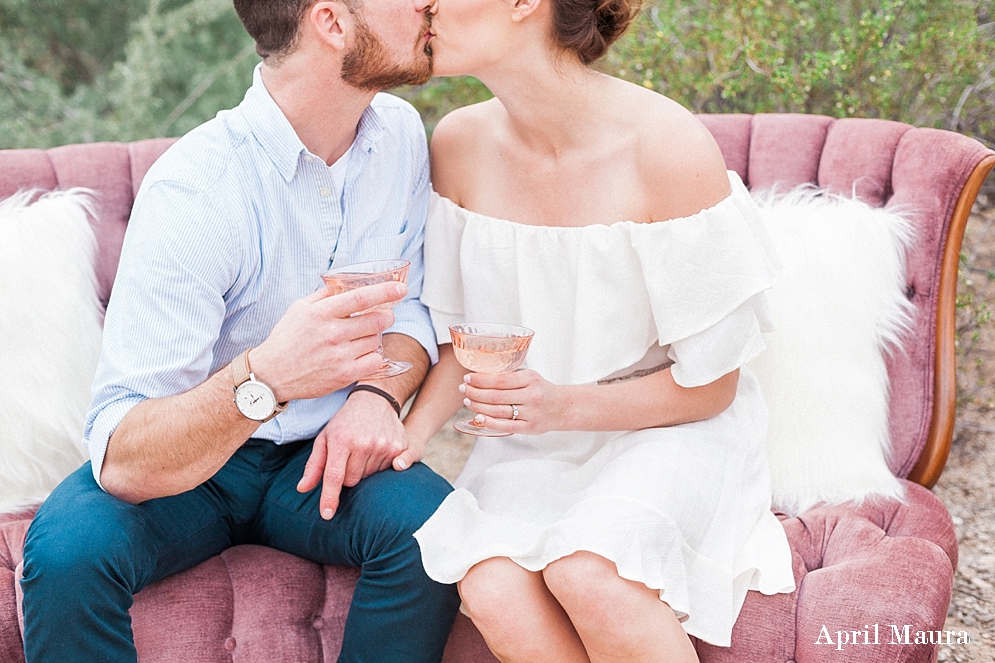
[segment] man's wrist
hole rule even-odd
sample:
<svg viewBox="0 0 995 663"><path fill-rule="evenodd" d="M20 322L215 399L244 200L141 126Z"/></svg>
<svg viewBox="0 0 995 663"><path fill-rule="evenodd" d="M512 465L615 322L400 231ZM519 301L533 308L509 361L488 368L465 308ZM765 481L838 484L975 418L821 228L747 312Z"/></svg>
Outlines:
<svg viewBox="0 0 995 663"><path fill-rule="evenodd" d="M268 385L280 402L289 402L290 398L285 397L285 386L280 383L272 368L274 364L271 360L262 344L258 346L250 349L251 355L249 359L250 363L250 367L257 380L261 381Z"/></svg>
<svg viewBox="0 0 995 663"><path fill-rule="evenodd" d="M253 348L249 348L233 360L230 365L230 371L234 394L233 401L240 413L248 419L262 423L268 422L282 412L287 407L287 402L279 402L270 386L256 378L251 366L249 356Z"/></svg>
<svg viewBox="0 0 995 663"><path fill-rule="evenodd" d="M356 384L347 396L347 399L357 392L367 392L375 395L385 400L400 418L401 406L397 399L388 392L372 385L364 384Z"/></svg>

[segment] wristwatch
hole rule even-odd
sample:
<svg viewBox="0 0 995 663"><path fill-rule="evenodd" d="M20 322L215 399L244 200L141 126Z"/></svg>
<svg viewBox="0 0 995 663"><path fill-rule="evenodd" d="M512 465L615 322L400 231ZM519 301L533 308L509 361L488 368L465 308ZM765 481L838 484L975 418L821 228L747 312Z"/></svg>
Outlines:
<svg viewBox="0 0 995 663"><path fill-rule="evenodd" d="M234 403L241 414L252 421L266 422L272 419L286 408L287 402L278 403L272 389L264 383L256 379L249 366L248 354L252 347L237 357L231 364L231 372L234 385Z"/></svg>

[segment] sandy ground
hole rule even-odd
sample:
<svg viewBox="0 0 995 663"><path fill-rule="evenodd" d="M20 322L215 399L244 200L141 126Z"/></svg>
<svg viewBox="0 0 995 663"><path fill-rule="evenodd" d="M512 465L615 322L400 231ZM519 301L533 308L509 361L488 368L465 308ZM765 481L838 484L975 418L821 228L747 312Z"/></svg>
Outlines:
<svg viewBox="0 0 995 663"><path fill-rule="evenodd" d="M934 491L950 510L958 533L960 556L953 597L945 629L968 632L972 643L940 648L939 661L995 663L995 389L995 321L989 321L988 305L995 311L995 201L981 197L969 223L964 243L962 276L959 292L963 303L958 320L960 352L958 382L960 402L956 432L947 466ZM459 473L472 447L472 440L447 426L433 439L425 462L451 481ZM457 417L468 417L470 413L464 410Z"/></svg>
<svg viewBox="0 0 995 663"><path fill-rule="evenodd" d="M968 225L962 252L962 275L959 294L963 304L958 320L959 337L958 386L960 401L956 431L947 465L934 490L951 511L959 539L959 560L952 603L948 615L946 630L967 631L972 637L972 644L941 648L939 661L995 663L995 388L995 321L987 320L990 308L995 310L995 201L982 196Z"/></svg>

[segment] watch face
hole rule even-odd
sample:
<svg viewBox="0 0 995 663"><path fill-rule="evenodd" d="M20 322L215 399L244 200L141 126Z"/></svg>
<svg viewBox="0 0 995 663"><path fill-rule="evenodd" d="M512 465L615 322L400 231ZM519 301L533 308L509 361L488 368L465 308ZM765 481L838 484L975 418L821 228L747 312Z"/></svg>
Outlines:
<svg viewBox="0 0 995 663"><path fill-rule="evenodd" d="M264 384L254 381L248 381L239 386L235 394L235 403L240 412L246 417L252 420L261 421L269 417L275 411L276 401L271 390Z"/></svg>

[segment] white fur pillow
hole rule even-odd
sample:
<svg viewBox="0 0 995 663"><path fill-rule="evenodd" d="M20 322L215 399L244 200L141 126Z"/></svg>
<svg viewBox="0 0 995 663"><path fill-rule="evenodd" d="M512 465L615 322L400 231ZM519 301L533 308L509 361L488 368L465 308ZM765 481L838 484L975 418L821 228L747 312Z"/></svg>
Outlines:
<svg viewBox="0 0 995 663"><path fill-rule="evenodd" d="M821 502L833 504L875 496L902 499L901 483L892 475L885 461L891 450L888 422L890 396L885 353L900 350L900 336L910 328L913 307L905 295L905 254L914 234L911 223L899 213L871 207L861 201L823 194L812 187L802 187L784 195L769 193L758 196L762 218L783 263L770 297L778 331L765 335L768 349L748 366L759 378L771 415L768 445L774 507L794 516Z"/></svg>
<svg viewBox="0 0 995 663"><path fill-rule="evenodd" d="M94 267L96 241L87 216L93 213L93 199L88 190L77 189L47 194L28 205L35 192L22 192L0 203L0 386L0 502L0 511L10 511L41 502L62 479L86 461L82 432L101 341L102 315L97 293Z"/></svg>

